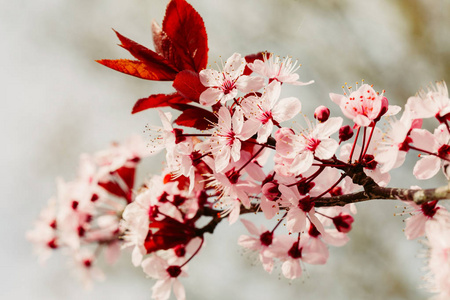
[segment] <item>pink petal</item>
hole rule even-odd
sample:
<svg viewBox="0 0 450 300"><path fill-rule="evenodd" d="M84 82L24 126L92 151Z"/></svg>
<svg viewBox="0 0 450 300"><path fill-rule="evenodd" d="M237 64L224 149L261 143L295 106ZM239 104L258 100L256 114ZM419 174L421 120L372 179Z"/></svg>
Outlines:
<svg viewBox="0 0 450 300"><path fill-rule="evenodd" d="M211 69L206 69L201 71L200 70L199 77L201 82L204 86L209 87L217 87L222 85L222 74L215 70Z"/></svg>
<svg viewBox="0 0 450 300"><path fill-rule="evenodd" d="M230 159L230 148L228 147L223 147L217 154L215 157L215 169L217 173L221 172L222 171L229 165Z"/></svg>
<svg viewBox="0 0 450 300"><path fill-rule="evenodd" d="M338 131L342 125L343 119L339 117L332 117L327 120L327 121L323 123L319 123L316 128L315 131L320 139L328 138L329 137L334 133Z"/></svg>
<svg viewBox="0 0 450 300"><path fill-rule="evenodd" d="M340 105L342 101L342 100L346 100L347 98L345 96L333 93L329 93L329 96L331 100L335 103L340 106Z"/></svg>
<svg viewBox="0 0 450 300"><path fill-rule="evenodd" d="M244 225L250 234L257 236L261 235L260 234L259 231L255 225L250 221L245 219L241 219L241 221Z"/></svg>
<svg viewBox="0 0 450 300"><path fill-rule="evenodd" d="M168 278L164 280L158 280L152 288L153 293L152 294L152 298L160 300L165 300L169 299L171 290L171 282L170 278Z"/></svg>
<svg viewBox="0 0 450 300"><path fill-rule="evenodd" d="M436 151L438 147L436 138L433 134L428 131L424 129L413 129L411 132L410 137L412 138L414 146L420 149L432 152Z"/></svg>
<svg viewBox="0 0 450 300"><path fill-rule="evenodd" d="M425 226L427 219L427 217L422 214L418 214L408 218L405 222L406 224L405 230L405 234L408 240L416 239L416 238L424 236L425 232Z"/></svg>
<svg viewBox="0 0 450 300"><path fill-rule="evenodd" d="M278 122L283 122L291 119L301 112L301 101L294 97L288 97L290 98L285 98L280 100L277 104L272 110L272 114L274 119Z"/></svg>
<svg viewBox="0 0 450 300"><path fill-rule="evenodd" d="M250 138L257 132L259 127L260 127L260 122L255 121L251 120L248 120L244 122L242 129L238 136L241 140L246 140Z"/></svg>
<svg viewBox="0 0 450 300"><path fill-rule="evenodd" d="M315 153L318 158L323 159L328 159L332 157L335 153L339 146L338 142L332 139L324 139L315 150Z"/></svg>
<svg viewBox="0 0 450 300"><path fill-rule="evenodd" d="M300 265L299 260L287 260L289 261L285 261L282 266L282 272L285 277L289 279L294 279L300 277L302 274L302 270Z"/></svg>
<svg viewBox="0 0 450 300"><path fill-rule="evenodd" d="M223 98L223 91L219 89L211 87L202 92L199 99L201 105L207 106L211 106L215 104Z"/></svg>
<svg viewBox="0 0 450 300"><path fill-rule="evenodd" d="M416 164L414 168L413 173L417 179L422 180L428 179L436 175L440 168L440 158L433 156L429 155L429 156L422 157Z"/></svg>
<svg viewBox="0 0 450 300"><path fill-rule="evenodd" d="M295 207L296 208L291 208L291 209L288 213L287 218L287 222L286 226L289 231L292 232L300 232L306 229L306 214L301 210Z"/></svg>
<svg viewBox="0 0 450 300"><path fill-rule="evenodd" d="M254 77L248 76L242 75L244 76L240 76L236 83L236 86L238 90L244 93L248 93L255 92L261 89L264 85L264 78L260 77Z"/></svg>
<svg viewBox="0 0 450 300"><path fill-rule="evenodd" d="M265 124L258 130L258 134L257 141L259 143L265 143L270 135L271 135L273 128L273 124L272 120L270 120Z"/></svg>
<svg viewBox="0 0 450 300"><path fill-rule="evenodd" d="M228 58L225 65L223 69L223 73L227 74L231 79L235 79L240 75L242 74L244 70L246 65L245 63L245 59L238 53L234 53L231 57Z"/></svg>
<svg viewBox="0 0 450 300"><path fill-rule="evenodd" d="M174 294L177 299L178 300L185 300L186 298L185 290L184 287L178 279L175 279L173 282L173 290Z"/></svg>
<svg viewBox="0 0 450 300"><path fill-rule="evenodd" d="M329 252L327 247L325 243L323 243L320 239L316 238L311 238L309 246L305 250L303 253L302 258L304 262L311 264L325 264L329 256Z"/></svg>

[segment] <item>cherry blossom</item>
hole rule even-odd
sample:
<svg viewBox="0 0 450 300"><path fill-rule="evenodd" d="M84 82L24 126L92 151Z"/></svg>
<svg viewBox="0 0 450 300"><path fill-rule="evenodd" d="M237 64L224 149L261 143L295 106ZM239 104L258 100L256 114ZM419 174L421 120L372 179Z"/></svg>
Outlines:
<svg viewBox="0 0 450 300"><path fill-rule="evenodd" d="M263 78L259 77L250 77L243 74L246 65L245 60L240 54L234 53L231 57L227 59L222 72L211 69L207 69L200 71L200 80L202 84L208 88L200 96L200 103L206 106L210 106L218 102L224 103L229 100L234 99L239 91L244 93L255 92L263 87Z"/></svg>
<svg viewBox="0 0 450 300"><path fill-rule="evenodd" d="M331 93L329 95L332 101L339 105L344 115L353 121L357 126L368 126L372 124L372 122L379 120L380 117L390 110L390 114L394 114L398 112L400 108L399 107L389 106L387 98L382 95L377 94L369 84L363 84L355 91L350 91L350 96L346 94L342 95Z"/></svg>
<svg viewBox="0 0 450 300"><path fill-rule="evenodd" d="M441 159L448 162L450 158L450 148L449 144L450 140L450 134L445 125L442 124L437 128L435 130L433 135L428 131L424 129L413 129L411 132L411 138L413 139L415 148L426 151L426 153L430 153L430 155L425 155L421 154L421 159L416 164L414 168L413 173L417 178L422 180L430 178L437 174L441 166Z"/></svg>
<svg viewBox="0 0 450 300"><path fill-rule="evenodd" d="M274 264L273 259L267 255L269 249L273 242L274 237L273 232L269 231L263 226L259 229L250 221L243 219L241 221L252 236L245 235L241 235L238 240L239 245L250 250L258 252L260 260L263 265L264 269L268 272L272 272Z"/></svg>
<svg viewBox="0 0 450 300"><path fill-rule="evenodd" d="M196 145L196 149L204 153L210 152L215 157L215 168L216 172L222 172L227 166L231 159L235 162L240 159L241 141L244 141L250 138L256 132L258 124L256 124L250 121L244 121L244 116L242 110L237 107L232 116L226 107L221 107L218 113L218 122L209 138L205 141Z"/></svg>
<svg viewBox="0 0 450 300"><path fill-rule="evenodd" d="M299 81L298 62L269 53L259 52L245 56L235 53L223 64L221 71L207 69L208 53L207 35L200 15L184 0L169 1L162 27L153 26L154 52L117 33L122 47L129 51L137 60L99 60L102 64L124 73L151 80L172 81L175 91L169 94L155 94L137 101L132 113L151 108L157 109L162 126L147 125L148 138L134 136L122 143L114 143L107 149L81 156L78 172L73 180L57 179L57 192L27 235L40 261L44 261L55 251L60 249L69 256L76 273L88 287L93 280L105 278L96 261L103 258L112 265L123 250L130 250L130 262L156 281L152 288L152 299L168 300L172 292L178 300L186 299L184 288L179 279L203 248L206 234L213 234L220 223L234 224L243 214L262 212L271 227L241 219L249 234L238 237L238 244L257 255L264 269L269 273L280 263L283 276L290 280L300 277L306 264L325 264L330 256L329 246L342 246L349 241L356 222L356 202L379 199L408 201L410 217L406 221L406 239L424 238L424 244L428 246L428 289L436 294L434 299L448 299L450 295L450 214L439 201L449 198L450 185L432 189L387 187L391 170L403 164L407 155L412 152L417 162L412 172L418 179L428 179L436 175L441 167L446 178L450 178L450 101L445 83L441 82L409 99L399 120L394 117L401 107L390 105L383 93L379 94L369 85L363 84L354 91L350 88L342 95L330 93L330 98L348 119L346 126L342 117L329 117L334 108L317 104L313 120L304 115L306 126L302 128L296 124L303 105L296 97L281 97L283 84L304 85L312 83ZM144 181L137 177L136 170L142 160L163 149L167 150L160 174L148 174ZM421 129L422 119L435 116L440 125L433 130ZM180 110L174 119L171 112L164 112L159 108ZM386 116L387 125L379 121ZM292 119L290 126L282 123Z"/></svg>
<svg viewBox="0 0 450 300"><path fill-rule="evenodd" d="M263 95L261 97L253 96L246 97L241 103L244 114L246 117L253 121L262 124L258 131L257 143L264 143L271 134L273 130L273 126L275 125L279 126L279 123L292 119L295 116L301 111L301 102L295 97L284 98L279 101L279 97L281 92L281 83L274 81L268 85L264 91Z"/></svg>
<svg viewBox="0 0 450 300"><path fill-rule="evenodd" d="M450 100L447 87L444 81L436 82L436 87L429 86L428 93L421 89L417 95L409 98L407 102L407 106L409 110L411 110L413 118L425 118L436 117L440 121L444 121L449 119L450 107Z"/></svg>
<svg viewBox="0 0 450 300"><path fill-rule="evenodd" d="M186 299L184 286L179 282L178 277L181 276L187 276L187 273L180 266L176 265L170 265L167 261L156 255L152 255L152 256L146 259L142 263L142 267L144 271L148 276L158 280L152 288L152 298L156 300L165 300L169 299L172 289L177 300L182 300Z"/></svg>
<svg viewBox="0 0 450 300"><path fill-rule="evenodd" d="M281 83L285 83L302 86L303 85L309 85L315 82L312 80L308 82L302 82L298 81L299 75L295 73L300 67L300 65L297 65L298 61L293 62L291 57L286 57L282 59L272 53L267 53L267 52L263 54L263 60L256 60L252 63L248 64L249 68L253 71L265 77L269 78L269 81L273 81L275 80Z"/></svg>
<svg viewBox="0 0 450 300"><path fill-rule="evenodd" d="M339 117L333 117L335 118L330 118L325 122L314 125L316 126L310 124L310 128L304 131L299 134L295 134L292 130L278 130L275 136L277 141L276 152L284 159L291 159L289 171L293 174L300 174L308 170L312 165L315 157L322 159L328 159L333 156L338 147L338 142L330 138L331 135L339 130L343 120Z"/></svg>

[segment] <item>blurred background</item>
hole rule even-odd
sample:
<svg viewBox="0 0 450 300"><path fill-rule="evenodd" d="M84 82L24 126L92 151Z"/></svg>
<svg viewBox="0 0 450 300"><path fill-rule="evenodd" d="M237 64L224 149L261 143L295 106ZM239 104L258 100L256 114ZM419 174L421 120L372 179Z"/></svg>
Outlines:
<svg viewBox="0 0 450 300"><path fill-rule="evenodd" d="M0 0L1 62L0 66L2 105L1 114L2 148L0 230L2 241L0 260L0 299L150 299L152 283L140 269L132 267L129 254L125 252L117 266L105 266L107 281L96 284L91 292L83 292L81 283L74 279L62 253L55 253L44 267L39 265L25 236L47 201L56 191L55 177L61 176L67 180L74 179L80 153L93 153L104 148L112 141L121 141L133 133L141 133L148 122L159 122L151 110L131 116L131 109L137 99L156 93L172 91L170 83L155 83L124 75L97 64L94 60L104 58L130 58L126 51L117 46L118 41L111 28L152 49L151 20L162 21L167 1L150 0L105 1L18 0L12 1ZM305 87L285 88L285 94L300 97L305 113L312 116L314 108L320 104L331 105L328 92L340 93L344 81L352 85L363 78L378 91L385 89L390 102L401 105L421 88L437 80L450 80L450 2L442 0L363 1L226 0L190 0L204 19L209 38L210 62L228 57L235 52L247 54L268 50L282 56L289 55L301 62L300 77L303 81L315 80L315 84ZM304 278L291 282L283 279L279 267L270 275L240 250L236 243L238 236L244 232L242 224L219 226L214 235L207 238L207 246L190 266L190 277L183 281L189 299L372 299L423 299L430 296L420 286L424 275L421 243L404 239L402 218L392 216L402 209L394 207L402 203L374 202L359 204L350 242L344 247L330 249L330 261L324 266L307 266ZM411 179L413 158L406 167L394 172L391 186L408 187L416 182ZM141 173L141 178L148 172L159 172L162 161L152 160ZM444 181L420 182L421 187L437 186Z"/></svg>

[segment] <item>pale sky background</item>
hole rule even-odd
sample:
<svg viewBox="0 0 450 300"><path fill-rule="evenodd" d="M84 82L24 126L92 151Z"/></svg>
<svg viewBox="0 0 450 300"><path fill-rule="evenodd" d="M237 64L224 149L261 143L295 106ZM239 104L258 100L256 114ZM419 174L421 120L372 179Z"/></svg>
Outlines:
<svg viewBox="0 0 450 300"><path fill-rule="evenodd" d="M162 22L167 1L128 0L124 1L0 0L0 28L1 44L0 85L3 99L1 113L2 147L0 231L3 241L0 251L0 299L150 299L152 283L142 271L131 266L129 253L124 253L118 265L106 267L107 280L94 286L91 292L84 292L81 284L73 277L62 253L56 253L43 268L32 255L31 245L25 240L25 233L56 190L55 178L60 175L68 181L74 178L79 155L84 152L91 153L106 147L112 141L121 141L133 133L141 133L147 123L156 121L154 112L146 111L133 116L129 113L136 100L155 93L172 91L170 84L145 81L110 70L93 61L102 58L129 58L128 53L116 45L118 41L111 28L140 43L152 48L150 25L152 19ZM192 4L204 18L209 39L209 62L228 57L235 51L245 55L267 49L281 55L291 55L304 65L299 71L301 80L315 79L316 84L305 87L286 88L286 95L300 97L306 114L312 115L314 108L320 104L331 105L328 92L340 93L343 82L355 83L363 78L378 90L386 89L386 95L392 103L402 104L420 88L437 80L450 80L450 2L442 0L365 1L223 0L191 0ZM350 243L346 247L330 249L330 261L324 266L308 266L304 278L291 283L281 278L279 267L270 275L265 273L259 265L251 266L252 259L243 254L236 244L238 236L244 232L242 225L220 224L213 236L207 236L207 247L190 263L189 278L184 280L188 299L423 299L429 295L417 287L421 282L423 262L417 257L422 246L418 242L406 240L402 232L402 218L393 216L399 204L378 202L359 204ZM411 167L394 172L391 186L407 187L417 183L410 180ZM161 169L161 161L149 162L141 174ZM441 184L443 180L419 184L425 188Z"/></svg>

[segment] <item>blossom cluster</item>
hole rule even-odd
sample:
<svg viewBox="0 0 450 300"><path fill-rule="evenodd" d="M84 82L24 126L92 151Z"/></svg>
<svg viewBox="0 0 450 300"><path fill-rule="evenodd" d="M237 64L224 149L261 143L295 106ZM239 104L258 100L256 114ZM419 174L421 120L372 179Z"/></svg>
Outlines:
<svg viewBox="0 0 450 300"><path fill-rule="evenodd" d="M148 156L146 145L140 136L134 136L122 145L114 144L108 149L92 155L85 154L81 156L77 179L66 183L63 179L58 179L57 184L58 191L57 196L51 198L47 206L42 212L33 229L27 232L27 237L34 245L35 251L41 263L44 263L55 249L65 249L77 274L87 287L91 286L92 280L101 280L104 276L103 272L96 266L96 260L103 250L106 261L111 264L115 262L120 254L120 239L121 234L119 225L122 213L126 206L134 200L134 181L136 168L141 158Z"/></svg>
<svg viewBox="0 0 450 300"><path fill-rule="evenodd" d="M145 79L172 81L175 92L171 94L157 94L138 100L133 109L133 113L152 108L157 108L161 125L147 125L147 148L138 140L127 146L116 146L105 153L83 158L79 178L72 183L62 184L57 198L44 213L29 237L45 255L52 249L66 246L72 250L86 270L92 270L92 261L97 255L95 248L105 247L112 257L119 247L132 249L131 259L134 266L140 266L147 276L157 280L153 288L153 299L168 300L172 290L178 300L186 299L185 292L179 278L187 275L188 264L204 247L205 233L213 233L218 224L227 218L230 225L240 220L249 233L238 238L238 244L249 251L255 252L265 270L271 273L276 263L280 264L283 276L290 280L300 277L306 264L325 264L329 256L328 246L342 246L347 243L356 212L355 202L383 197L394 199L418 201L419 192L388 188L391 170L402 165L409 151L420 155L412 173L420 180L432 178L441 170L448 179L450 156L450 101L445 83L440 82L408 100L399 118L401 107L390 105L384 91L380 93L364 81L353 89L345 84L343 94L330 93L326 102L316 108L312 119L303 115L302 102L297 97L284 97L282 89L284 85L305 86L314 83L300 81L298 62L289 57L283 58L267 51L245 56L235 52L218 68L207 67L207 39L202 19L190 5L182 0L172 0L168 5L162 28L153 23L154 52L115 32L122 44L137 60L99 60L101 64L124 73ZM430 289L443 299L449 295L450 262L447 257L449 246L447 239L450 222L448 212L436 202L446 197L419 190L421 194L432 195L419 203L411 202L415 212L406 222L406 233L408 240L426 235L430 248L429 274ZM135 166L141 158L160 151L165 151L165 166L161 175L150 176L139 188L133 190ZM272 226L258 226L240 216L260 211ZM435 118L439 124L433 133L421 127L423 118ZM327 103L339 106L343 116L332 116ZM181 112L176 119L163 107L169 107ZM93 250L82 256L88 247ZM190 12L180 16L179 11Z"/></svg>

